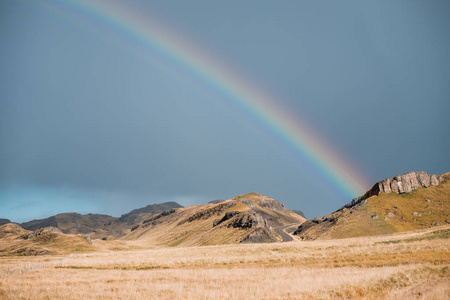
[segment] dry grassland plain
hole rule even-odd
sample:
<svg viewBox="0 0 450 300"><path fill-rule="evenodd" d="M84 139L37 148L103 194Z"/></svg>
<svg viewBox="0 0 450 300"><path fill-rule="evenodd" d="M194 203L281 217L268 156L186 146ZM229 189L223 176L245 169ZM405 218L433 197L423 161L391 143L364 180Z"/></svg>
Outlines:
<svg viewBox="0 0 450 300"><path fill-rule="evenodd" d="M446 225L426 230L385 236L319 241L297 241L286 243L246 244L177 248L141 249L114 251L104 241L94 241L97 252L81 253L64 256L0 257L0 299L246 299L450 299L450 226ZM138 244L127 244L129 249L138 248Z"/></svg>

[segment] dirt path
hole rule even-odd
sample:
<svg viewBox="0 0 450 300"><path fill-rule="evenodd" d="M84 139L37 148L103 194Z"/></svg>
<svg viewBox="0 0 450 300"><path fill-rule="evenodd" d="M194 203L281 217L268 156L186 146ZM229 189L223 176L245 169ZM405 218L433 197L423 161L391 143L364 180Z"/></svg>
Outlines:
<svg viewBox="0 0 450 300"><path fill-rule="evenodd" d="M294 240L290 235L285 232L285 228L286 229L293 226L298 226L299 224L292 223L287 225L275 228L274 229L275 232L282 238L282 242L289 242Z"/></svg>

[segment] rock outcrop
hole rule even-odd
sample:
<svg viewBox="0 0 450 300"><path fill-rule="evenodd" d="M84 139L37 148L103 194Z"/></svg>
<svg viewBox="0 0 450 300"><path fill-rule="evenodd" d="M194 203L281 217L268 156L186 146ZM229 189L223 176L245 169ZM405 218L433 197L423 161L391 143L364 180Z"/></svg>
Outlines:
<svg viewBox="0 0 450 300"><path fill-rule="evenodd" d="M277 240L270 230L264 227L258 227L240 242L242 243L266 243L277 242Z"/></svg>
<svg viewBox="0 0 450 300"><path fill-rule="evenodd" d="M24 236L25 239L32 239L38 236L40 236L48 232L51 232L62 233L62 231L55 227L45 227L47 228L42 228L35 231Z"/></svg>
<svg viewBox="0 0 450 300"><path fill-rule="evenodd" d="M382 192L389 193L393 192L399 194L408 193L415 190L420 187L425 188L432 186L438 185L444 179L442 175L428 174L424 172L408 172L408 173L390 178L388 178L376 183L373 187L362 196L354 199L354 202L364 200L372 196L377 196Z"/></svg>
<svg viewBox="0 0 450 300"><path fill-rule="evenodd" d="M231 221L227 226L229 227L238 228L245 228L264 227L268 227L267 221L263 216L262 214L252 210L248 211L239 213L236 217L232 218L231 219L230 217Z"/></svg>

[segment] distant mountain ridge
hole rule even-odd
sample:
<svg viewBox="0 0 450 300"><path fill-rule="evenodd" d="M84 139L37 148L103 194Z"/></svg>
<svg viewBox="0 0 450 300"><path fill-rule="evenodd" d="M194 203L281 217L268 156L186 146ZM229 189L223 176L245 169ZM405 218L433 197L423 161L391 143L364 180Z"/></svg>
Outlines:
<svg viewBox="0 0 450 300"><path fill-rule="evenodd" d="M109 236L120 237L126 234L135 226L151 216L172 208L181 208L182 206L175 202L166 202L164 203L152 204L142 208L132 210L118 218L107 215L99 214L92 214L64 213L55 215L48 218L29 221L20 224L24 229L33 231L47 227L56 227L64 233L75 234L92 234L93 238L105 238Z"/></svg>
<svg viewBox="0 0 450 300"><path fill-rule="evenodd" d="M117 218L108 215L96 214L88 214L84 215L76 213L62 213L43 219L34 220L20 224L24 229L34 231L42 228L51 227L59 228L63 233L78 234L84 234L96 232L98 234L109 234L108 230L106 227L113 223Z"/></svg>
<svg viewBox="0 0 450 300"><path fill-rule="evenodd" d="M0 219L0 226L8 223L12 223L11 222L9 219Z"/></svg>

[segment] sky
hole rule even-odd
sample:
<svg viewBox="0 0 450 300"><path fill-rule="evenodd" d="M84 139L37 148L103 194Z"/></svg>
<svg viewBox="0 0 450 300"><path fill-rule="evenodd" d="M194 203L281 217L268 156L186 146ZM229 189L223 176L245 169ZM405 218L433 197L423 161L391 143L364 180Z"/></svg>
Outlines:
<svg viewBox="0 0 450 300"><path fill-rule="evenodd" d="M185 206L194 205L256 191L282 202L286 207L303 211L307 218L319 217L332 212L361 194L379 180L412 171L439 174L450 171L450 138L450 1L199 1L97 1L90 1L98 10L88 10L83 2L47 0L3 0L0 7L0 217L22 222L65 212L100 213L117 216L148 204L175 201ZM253 105L248 109L228 93L238 85L268 96L272 108L279 108L300 124L298 129L311 135L320 145L311 148L310 157L292 144L293 136L273 129L285 121L282 113L270 121L256 113L261 101L244 93L243 98ZM352 169L361 188L345 192L346 171ZM344 167L329 166L322 150L338 158ZM138 37L130 28L138 28L144 23L147 40ZM118 20L109 20L104 13L113 6L118 14ZM228 83L222 79L219 64L229 71ZM299 143L307 147L312 144L298 136ZM326 162L322 168L313 158ZM167 49L182 56L167 55Z"/></svg>

